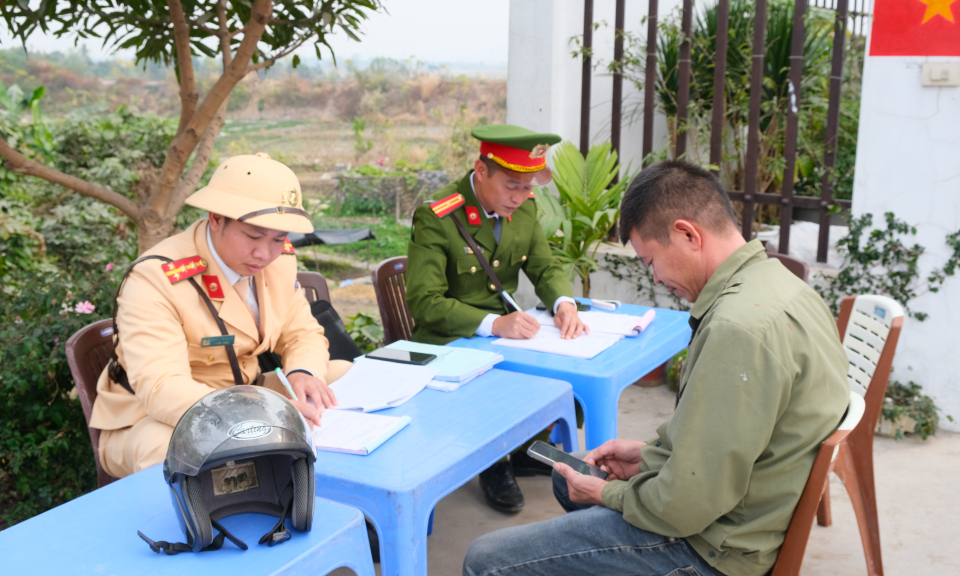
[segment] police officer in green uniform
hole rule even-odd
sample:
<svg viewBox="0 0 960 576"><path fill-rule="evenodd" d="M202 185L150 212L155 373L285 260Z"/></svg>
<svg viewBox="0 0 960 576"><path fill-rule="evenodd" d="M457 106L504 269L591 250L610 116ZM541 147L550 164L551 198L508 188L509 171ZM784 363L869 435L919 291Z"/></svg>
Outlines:
<svg viewBox="0 0 960 576"><path fill-rule="evenodd" d="M528 314L514 309L497 285L510 294L517 290L520 270L528 276L540 300L553 311L555 323L565 338L576 338L587 329L579 318L568 274L552 254L535 206L533 186L548 184L553 176L546 164L546 151L561 138L552 134L540 134L513 125L488 125L475 128L471 134L481 142L480 157L469 174L435 194L442 199L421 205L415 212L408 252L407 301L415 326L411 337L420 343L445 344L461 337L492 336L521 339L534 337L540 324ZM522 475L537 473L549 474L551 470L532 460L521 450L479 475L488 504L501 511L520 511L524 498L515 479L515 471ZM468 234L480 252L479 257L463 235ZM498 282L494 282L487 272L484 261Z"/></svg>

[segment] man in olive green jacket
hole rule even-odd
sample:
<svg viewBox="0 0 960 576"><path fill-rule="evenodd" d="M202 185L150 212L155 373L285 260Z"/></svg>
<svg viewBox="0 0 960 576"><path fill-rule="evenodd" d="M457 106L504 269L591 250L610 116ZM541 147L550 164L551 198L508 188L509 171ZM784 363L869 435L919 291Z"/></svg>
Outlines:
<svg viewBox="0 0 960 576"><path fill-rule="evenodd" d="M408 248L407 303L415 324L411 339L422 343L445 344L461 337L492 336L520 339L533 337L541 327L533 317L514 307L511 298L500 292L515 293L521 269L533 283L538 298L555 313L554 320L564 338L577 338L586 328L578 317L569 277L553 254L540 224L532 187L548 183L553 176L546 164L547 148L561 139L553 134L540 134L512 125L488 125L475 128L471 134L481 141L480 155L471 173L437 193L441 200L421 205L414 214L412 237ZM528 457L523 446L506 460L499 462L480 474L480 483L488 503L497 510L514 513L522 508L525 500L513 475L550 474L550 469ZM459 228L465 231L480 252L479 256ZM497 281L488 276L484 262Z"/></svg>
<svg viewBox="0 0 960 576"><path fill-rule="evenodd" d="M837 428L848 405L847 362L833 318L818 295L775 260L768 260L759 241L745 242L738 232L726 192L710 173L684 162L668 161L646 168L629 187L621 207L621 240L631 243L641 260L654 269L654 279L694 305L691 313L692 339L681 375L677 411L649 443L613 439L584 457L609 472L607 481L577 474L564 464L555 465L555 494L570 514L552 520L489 534L474 542L465 559L464 574L579 574L587 572L636 575L677 573L761 576L772 568L821 443Z"/></svg>

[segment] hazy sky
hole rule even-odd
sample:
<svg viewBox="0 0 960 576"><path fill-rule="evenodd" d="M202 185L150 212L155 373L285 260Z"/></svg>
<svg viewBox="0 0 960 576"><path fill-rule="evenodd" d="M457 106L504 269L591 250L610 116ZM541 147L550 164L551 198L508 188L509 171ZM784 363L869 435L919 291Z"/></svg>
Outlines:
<svg viewBox="0 0 960 576"><path fill-rule="evenodd" d="M377 13L364 23L362 43L356 43L341 33L330 38L330 43L336 52L338 60L352 58L364 60L380 56L387 56L402 60L412 56L424 62L439 63L467 63L505 66L507 61L508 19L509 0L487 0L480 2L473 0L383 0L388 13ZM56 39L37 34L28 41L28 49L36 51L66 51L73 47L73 38ZM83 40L94 59L109 58L111 54L102 50L99 40ZM5 48L17 45L0 20L0 42ZM314 58L314 51L312 45L299 51L302 58ZM130 51L116 54L123 59L131 57Z"/></svg>

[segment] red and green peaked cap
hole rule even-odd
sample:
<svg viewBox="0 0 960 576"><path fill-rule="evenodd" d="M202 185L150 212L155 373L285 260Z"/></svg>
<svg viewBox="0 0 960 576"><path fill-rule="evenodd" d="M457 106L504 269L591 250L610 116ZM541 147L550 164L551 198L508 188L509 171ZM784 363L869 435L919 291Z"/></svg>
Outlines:
<svg viewBox="0 0 960 576"><path fill-rule="evenodd" d="M489 158L504 168L518 172L527 173L540 171L546 167L546 153L550 146L560 142L561 138L554 134L537 133L518 126L506 124L478 126L472 130L471 135L481 141L480 155Z"/></svg>

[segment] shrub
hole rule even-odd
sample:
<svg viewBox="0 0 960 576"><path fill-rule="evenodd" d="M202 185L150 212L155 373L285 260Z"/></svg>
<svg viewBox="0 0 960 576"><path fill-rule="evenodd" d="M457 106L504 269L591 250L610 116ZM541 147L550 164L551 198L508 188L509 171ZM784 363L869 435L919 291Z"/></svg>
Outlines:
<svg viewBox="0 0 960 576"><path fill-rule="evenodd" d="M0 339L4 344L0 349L0 420L5 424L0 430L0 497L5 501L1 518L5 523L14 524L82 494L96 487L95 467L85 421L79 401L71 394L73 383L65 357L65 341L79 329L110 314L115 277L120 271L96 273L71 269L70 271L25 273L22 284L29 287L13 297L4 299L0 309ZM91 313L79 312L77 306L86 301L96 307Z"/></svg>

